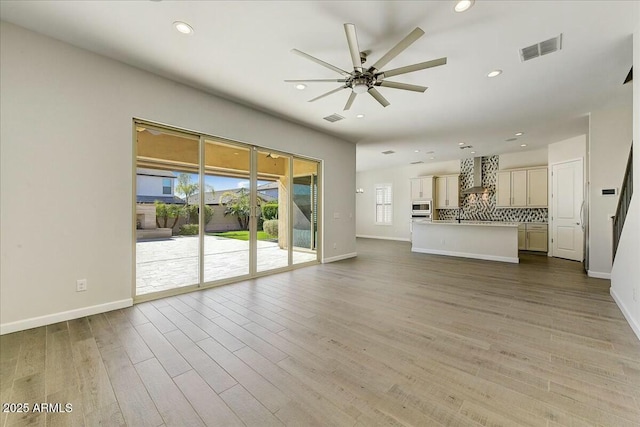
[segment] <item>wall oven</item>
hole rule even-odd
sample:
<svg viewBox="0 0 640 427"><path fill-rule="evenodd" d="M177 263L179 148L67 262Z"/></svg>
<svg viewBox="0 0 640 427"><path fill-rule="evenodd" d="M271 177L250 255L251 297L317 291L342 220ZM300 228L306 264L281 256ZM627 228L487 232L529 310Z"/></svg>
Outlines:
<svg viewBox="0 0 640 427"><path fill-rule="evenodd" d="M412 202L412 210L411 208L412 217L431 217L432 213L432 200L417 200Z"/></svg>

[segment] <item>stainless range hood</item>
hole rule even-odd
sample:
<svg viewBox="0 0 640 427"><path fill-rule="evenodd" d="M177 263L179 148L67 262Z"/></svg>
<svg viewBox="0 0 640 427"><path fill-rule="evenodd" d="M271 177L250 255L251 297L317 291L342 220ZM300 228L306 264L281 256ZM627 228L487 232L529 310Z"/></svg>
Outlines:
<svg viewBox="0 0 640 427"><path fill-rule="evenodd" d="M473 176L472 187L463 190L461 194L473 194L489 192L487 188L482 187L482 157L475 157L473 160Z"/></svg>

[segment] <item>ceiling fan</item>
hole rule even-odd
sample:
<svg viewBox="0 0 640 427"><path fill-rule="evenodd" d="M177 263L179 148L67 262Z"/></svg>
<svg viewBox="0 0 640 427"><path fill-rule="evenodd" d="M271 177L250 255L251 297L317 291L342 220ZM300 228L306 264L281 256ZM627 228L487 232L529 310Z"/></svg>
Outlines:
<svg viewBox="0 0 640 427"><path fill-rule="evenodd" d="M338 79L319 79L285 80L285 82L305 83L326 82L338 82L343 84L338 88L330 91L310 100L311 103L347 88L352 90L343 110L349 110L358 94L367 92L384 107L391 105L376 88L378 86L418 92L424 92L428 87L385 80L386 78L447 64L446 57L385 71L379 70L396 57L422 36L425 31L417 27L369 68L365 69L363 65L367 58L367 53L359 50L355 25L345 22L344 27L350 54L353 65L353 71L349 72L332 65L297 49L292 49L292 52L338 73L343 77Z"/></svg>

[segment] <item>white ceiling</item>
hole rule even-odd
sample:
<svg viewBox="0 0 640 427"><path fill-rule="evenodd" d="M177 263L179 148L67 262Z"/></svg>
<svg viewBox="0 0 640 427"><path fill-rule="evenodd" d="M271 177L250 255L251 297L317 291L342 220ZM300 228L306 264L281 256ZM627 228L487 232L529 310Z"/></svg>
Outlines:
<svg viewBox="0 0 640 427"><path fill-rule="evenodd" d="M322 2L226 1L1 1L0 8L1 19L215 94L221 95L357 143L357 170L404 165L417 160L435 162L471 156L457 148L460 141L473 145L478 156L538 148L588 131L588 111L629 101L631 87L621 85L632 64L632 32L637 22L639 1L479 1L466 13L454 13L452 1L326 1ZM302 92L283 79L341 77L337 74L290 52L294 47L343 69L352 69L343 24L349 22L356 25L360 50L370 50L369 66L418 25L427 33L386 66L384 70L447 56L447 65L394 77L389 80L429 86L425 94L380 87L379 91L392 103L385 109L367 94L359 95L350 111L342 112L349 93L345 90L312 103L306 101L339 86L338 82L309 84ZM523 63L519 57L519 49L563 33L563 50ZM178 19L189 23L196 31L188 37L177 32L171 24ZM323 117L337 112L347 119L329 124ZM503 69L503 75L489 80L485 74L494 69ZM504 142L520 130L526 133L516 141ZM392 156L380 154L387 149L397 151ZM366 114L364 119L354 118L359 113Z"/></svg>

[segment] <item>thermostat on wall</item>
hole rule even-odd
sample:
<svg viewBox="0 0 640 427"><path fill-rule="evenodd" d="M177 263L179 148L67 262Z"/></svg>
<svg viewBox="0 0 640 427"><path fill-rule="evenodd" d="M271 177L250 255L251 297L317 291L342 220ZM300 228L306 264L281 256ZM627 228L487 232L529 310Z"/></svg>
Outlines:
<svg viewBox="0 0 640 427"><path fill-rule="evenodd" d="M601 191L601 195L604 196L614 196L618 194L618 189L616 188L609 188L607 189L602 189Z"/></svg>

